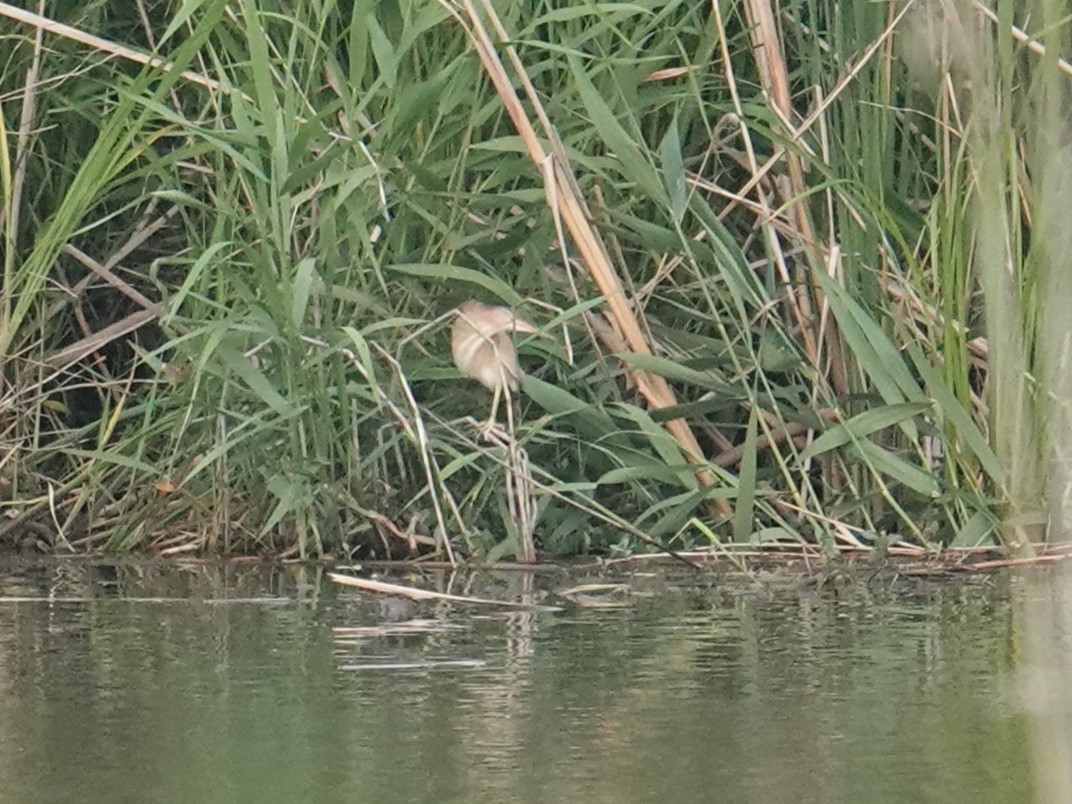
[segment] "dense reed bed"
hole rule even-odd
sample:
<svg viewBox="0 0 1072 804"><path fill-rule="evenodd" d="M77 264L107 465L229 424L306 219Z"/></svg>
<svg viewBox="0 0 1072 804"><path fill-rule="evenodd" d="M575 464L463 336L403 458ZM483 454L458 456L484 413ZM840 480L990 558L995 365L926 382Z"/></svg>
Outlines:
<svg viewBox="0 0 1072 804"><path fill-rule="evenodd" d="M53 549L202 552L513 557L530 534L545 555L809 540L826 546L897 538L926 546L1000 543L1027 552L1068 509L1071 155L1069 143L1070 22L1060 1L699 3L672 0L606 3L277 0L44 0L21 10L0 2L0 163L3 287L0 303L0 542ZM497 433L480 438L469 420L486 417L491 395L450 363L449 312L468 299L512 307L540 332L515 338L525 376Z"/></svg>

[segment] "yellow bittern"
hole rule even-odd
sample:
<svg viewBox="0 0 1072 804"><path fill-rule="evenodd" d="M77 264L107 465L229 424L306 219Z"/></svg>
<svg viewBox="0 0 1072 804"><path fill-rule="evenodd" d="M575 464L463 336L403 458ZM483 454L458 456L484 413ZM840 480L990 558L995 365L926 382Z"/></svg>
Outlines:
<svg viewBox="0 0 1072 804"><path fill-rule="evenodd" d="M494 393L489 419L482 429L488 432L495 426L498 405L505 388L508 400L510 392L518 390L521 372L511 336L514 332L536 334L537 328L526 321L517 317L510 308L498 306L491 306L472 300L462 304L456 309L452 332L452 355L455 364L463 374L477 380Z"/></svg>

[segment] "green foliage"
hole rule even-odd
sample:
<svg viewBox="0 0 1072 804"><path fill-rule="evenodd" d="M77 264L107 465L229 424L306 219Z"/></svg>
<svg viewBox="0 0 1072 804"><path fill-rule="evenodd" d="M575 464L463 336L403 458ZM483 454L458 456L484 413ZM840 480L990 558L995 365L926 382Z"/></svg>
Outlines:
<svg viewBox="0 0 1072 804"><path fill-rule="evenodd" d="M1072 291L1060 270L1070 253L1056 210L1067 210L1066 84L1055 54L1068 53L1069 23L1054 8L1034 20L1048 55L1031 56L1002 33L970 76L963 57L986 45L969 25L948 28L947 61L900 56L885 4L791 3L778 19L793 110L775 109L741 4L683 2L494 4L558 134L596 224L651 335L655 353L607 353L583 315L600 309L599 291L576 262L566 265L540 166L532 162L459 17L441 3L253 0L173 3L101 1L52 7L59 20L103 40L88 45L0 17L0 185L4 284L0 303L0 487L17 522L43 522L75 546L335 554L355 549L389 555L442 538L489 557L514 552L518 537L504 493L512 453L477 441L461 417L485 415L489 395L451 366L444 314L469 297L514 306L543 331L518 345L526 376L513 419L536 485L538 545L556 554L648 545L651 539L679 548L772 533L825 540L858 529L968 545L992 537L1005 506L1022 521L1041 522L1068 434L1067 351L1061 329ZM703 485L664 424L680 416L696 433L716 483ZM676 408L650 411L628 377L636 369L666 377L679 397ZM171 70L113 57L108 43L159 53ZM935 11L924 3L898 29L920 39ZM87 345L157 301L153 316Z"/></svg>

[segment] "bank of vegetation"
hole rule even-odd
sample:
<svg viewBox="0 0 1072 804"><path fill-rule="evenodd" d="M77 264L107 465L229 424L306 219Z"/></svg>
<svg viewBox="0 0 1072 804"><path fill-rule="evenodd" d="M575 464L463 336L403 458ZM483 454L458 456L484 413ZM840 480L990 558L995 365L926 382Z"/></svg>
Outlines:
<svg viewBox="0 0 1072 804"><path fill-rule="evenodd" d="M0 3L0 254L0 545L49 549L294 554L516 556L528 531L545 554L694 548L735 542L812 541L828 547L896 538L927 546L1001 543L1026 553L1063 519L1068 493L1072 200L1070 22L1060 0L986 0L570 3L403 0L42 0L29 12ZM516 338L525 378L497 434L482 438L466 419L486 417L491 395L450 364L449 312L468 299L512 307L541 332Z"/></svg>

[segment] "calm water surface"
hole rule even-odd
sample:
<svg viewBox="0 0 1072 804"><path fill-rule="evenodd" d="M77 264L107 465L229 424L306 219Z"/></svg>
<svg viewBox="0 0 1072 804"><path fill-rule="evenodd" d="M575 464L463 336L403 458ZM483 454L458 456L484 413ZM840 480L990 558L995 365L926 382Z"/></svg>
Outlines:
<svg viewBox="0 0 1072 804"><path fill-rule="evenodd" d="M0 565L0 801L21 802L865 802L1031 802L1034 798L1027 719L1013 689L1019 655L1008 579L917 586L898 581L818 589L793 582L763 586L635 576L625 578L642 596L627 611L569 607L557 613L507 613L429 603L410 613L326 581L320 569L189 565ZM516 599L527 582L539 593L563 588L579 579L506 575L453 578L440 574L402 580L440 590Z"/></svg>

